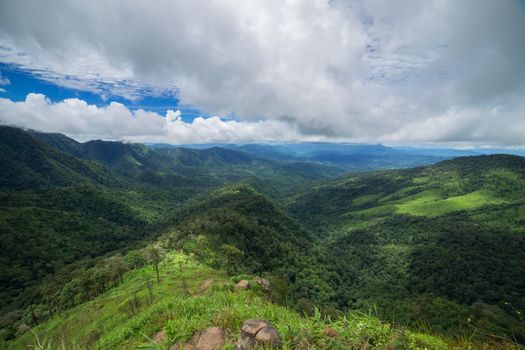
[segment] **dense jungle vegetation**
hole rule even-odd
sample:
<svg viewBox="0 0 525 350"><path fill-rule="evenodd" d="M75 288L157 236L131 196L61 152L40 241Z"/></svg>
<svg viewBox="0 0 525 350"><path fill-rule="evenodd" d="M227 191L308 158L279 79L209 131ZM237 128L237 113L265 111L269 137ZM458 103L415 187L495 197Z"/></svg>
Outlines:
<svg viewBox="0 0 525 350"><path fill-rule="evenodd" d="M28 328L34 328L41 338L70 341L70 348L125 348L145 342L141 332L149 335L165 326L171 341L190 338L193 331L214 321L236 330L243 317L260 313L275 321L291 349L303 341L294 337L304 333L307 345L330 348L316 331L330 324L341 334L339 348L362 348L366 331L374 348L445 348L452 346L519 348L525 341L525 158L507 155L460 157L427 166L406 169L345 173L343 168L311 161L269 158L240 149L224 148L192 149L97 141L79 143L60 134L44 134L0 126L0 315L2 344L11 349L22 348L35 340ZM270 295L246 293L236 299L229 283L243 275L266 277L273 285ZM209 310L185 290L197 290L200 282L208 277L219 283L202 297L211 305ZM178 322L168 308L184 304L199 317L191 321L186 309ZM347 336L344 330L361 322L368 328ZM119 323L117 315L127 315L131 323ZM241 306L249 299L256 307Z"/></svg>

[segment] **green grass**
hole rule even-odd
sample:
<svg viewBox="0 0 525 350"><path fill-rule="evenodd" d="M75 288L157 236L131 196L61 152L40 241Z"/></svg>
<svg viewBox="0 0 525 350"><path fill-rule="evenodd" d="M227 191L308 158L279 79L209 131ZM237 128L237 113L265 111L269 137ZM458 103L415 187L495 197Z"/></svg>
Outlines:
<svg viewBox="0 0 525 350"><path fill-rule="evenodd" d="M352 204L356 206L364 206L375 203L378 199L379 199L383 196L382 192L377 194L372 194L359 197L356 198L352 200Z"/></svg>
<svg viewBox="0 0 525 350"><path fill-rule="evenodd" d="M439 196L437 191L427 191L420 193L422 195L401 204L397 204L397 213L409 214L419 216L437 216L456 211L476 209L488 205L505 203L505 200L499 198L484 190L479 190L464 195L445 198L443 199Z"/></svg>
<svg viewBox="0 0 525 350"><path fill-rule="evenodd" d="M159 348L166 349L177 341L187 341L198 330L211 326L220 326L226 330L228 343L233 345L239 335L239 330L244 320L255 317L269 320L276 328L283 339L283 349L364 349L396 348L401 349L447 349L448 345L443 339L427 334L422 334L381 322L374 316L363 313L349 313L332 320L323 317L317 312L311 317L302 316L293 310L272 303L258 290L235 292L232 280L222 272L203 265L183 254L171 252L161 264L161 282L157 284L151 267L134 270L126 275L123 283L95 299L72 309L24 334L7 345L7 349L21 349L36 345L37 336L41 345L39 349L135 349L152 343L153 335L162 329L166 329L167 339L166 344L158 344ZM328 326L338 333L338 337L329 337L323 333ZM203 281L213 279L211 286L205 290L200 287ZM151 287L151 296L148 288L148 282Z"/></svg>
<svg viewBox="0 0 525 350"><path fill-rule="evenodd" d="M349 216L354 217L376 217L380 216L381 217L390 215L395 213L396 211L396 206L392 204L385 204L387 205L383 205L363 210L353 211L348 213Z"/></svg>
<svg viewBox="0 0 525 350"><path fill-rule="evenodd" d="M443 191L439 189L430 189L406 196L414 190L411 187L410 191L401 190L387 196L382 197L376 194L359 197L352 202L357 205L373 205L375 200L381 204L367 209L351 211L347 215L350 217L377 217L386 216L394 214L405 214L417 216L421 216L434 217L457 211L477 209L489 205L498 205L506 203L506 200L497 196L490 191L484 190L478 190L463 195L447 197Z"/></svg>

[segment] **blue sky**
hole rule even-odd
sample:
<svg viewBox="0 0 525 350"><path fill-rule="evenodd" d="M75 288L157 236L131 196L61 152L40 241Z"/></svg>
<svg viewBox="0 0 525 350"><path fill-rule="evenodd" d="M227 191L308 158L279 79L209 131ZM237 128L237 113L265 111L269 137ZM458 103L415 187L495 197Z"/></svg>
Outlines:
<svg viewBox="0 0 525 350"><path fill-rule="evenodd" d="M47 98L53 102L59 102L65 99L74 98L83 100L90 104L101 107L107 105L109 100L121 103L133 111L141 109L158 113L162 115L166 114L167 110L180 110L182 113L182 120L191 122L195 117L202 116L210 116L197 109L186 106L180 106L179 101L174 95L168 96L154 96L149 94L145 94L134 100L127 99L117 95L111 95L103 96L93 92L74 89L59 85L53 83L42 79L36 74L29 70L24 70L11 65L0 63L0 76L9 81L9 85L3 85L4 92L0 92L0 97L8 98L13 101L24 101L27 95L31 93L37 93L44 94Z"/></svg>

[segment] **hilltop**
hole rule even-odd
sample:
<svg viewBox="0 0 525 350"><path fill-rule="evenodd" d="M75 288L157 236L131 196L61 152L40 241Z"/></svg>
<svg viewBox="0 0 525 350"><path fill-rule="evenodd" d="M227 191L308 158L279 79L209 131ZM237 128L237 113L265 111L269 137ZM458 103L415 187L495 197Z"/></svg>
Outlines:
<svg viewBox="0 0 525 350"><path fill-rule="evenodd" d="M218 326L226 331L227 348L232 348L238 338L242 322L255 317L267 320L275 326L283 341L283 348L288 349L312 347L358 349L370 346L392 347L406 349L448 349L447 341L436 337L383 323L373 316L362 313L350 313L329 319L323 317L318 313L312 316L302 316L289 308L274 304L271 300L278 291L272 290L270 295L264 293L253 280L251 275L237 276L230 278L224 272L212 269L181 252L169 252L160 264L160 283L155 282L155 273L151 265L136 268L126 273L117 285L95 299L67 311L27 333L8 345L6 349L20 349L40 341L44 347L62 346L68 349L129 349L134 348L165 349L178 342L186 342L198 331L211 326ZM248 290L239 290L234 287L241 277L251 280Z"/></svg>

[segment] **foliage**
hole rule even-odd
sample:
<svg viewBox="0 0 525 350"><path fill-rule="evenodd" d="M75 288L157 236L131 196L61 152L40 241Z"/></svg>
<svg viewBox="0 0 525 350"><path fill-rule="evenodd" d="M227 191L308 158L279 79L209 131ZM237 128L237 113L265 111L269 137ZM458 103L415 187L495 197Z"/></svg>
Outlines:
<svg viewBox="0 0 525 350"><path fill-rule="evenodd" d="M470 346L474 340L494 346L511 341L525 343L525 283L525 159L502 155L458 158L427 167L368 173L356 173L314 183L310 182L339 174L341 169L301 161L269 160L242 151L216 147L204 150L176 148L151 148L143 145L98 141L79 143L62 135L36 133L0 126L0 263L0 334L12 346L31 343L31 336L19 327L24 324L37 328L40 348L61 345L83 348L135 346L165 325L172 340L185 339L196 329L211 324L221 324L235 335L242 318L257 314L274 321L285 336L287 347L300 348L443 348L443 340L428 335L437 332ZM273 289L264 297L255 290L236 295L226 274L236 275L233 280L258 275L270 279ZM341 337L333 340L322 335L324 327L333 327ZM215 280L210 288L199 285L206 278ZM354 311L374 310L374 317ZM397 325L419 330L417 334Z"/></svg>
<svg viewBox="0 0 525 350"><path fill-rule="evenodd" d="M154 298L149 300L145 279L153 276L154 272L150 266L128 272L124 278L123 283L113 288L89 303L83 304L33 329L7 345L6 349L23 348L32 344L47 344L47 349L73 348L115 349L146 348L156 346L151 340L157 331L166 329L167 343L156 345L165 346L190 339L195 331L213 325L226 328L230 345L238 338L241 324L244 320L255 317L269 320L283 337L283 349L331 348L335 349L389 348L416 349L447 349L449 345L445 339L384 323L371 315L357 312L344 314L332 319L325 318L317 311L310 317L303 316L287 308L267 301L263 295L252 290L237 292L225 287L232 284L224 274L203 265L183 254L170 252L162 262L161 282L154 287ZM202 282L213 278L213 286L202 292L189 296L187 291L198 290ZM126 306L137 300L137 313L132 313Z"/></svg>

